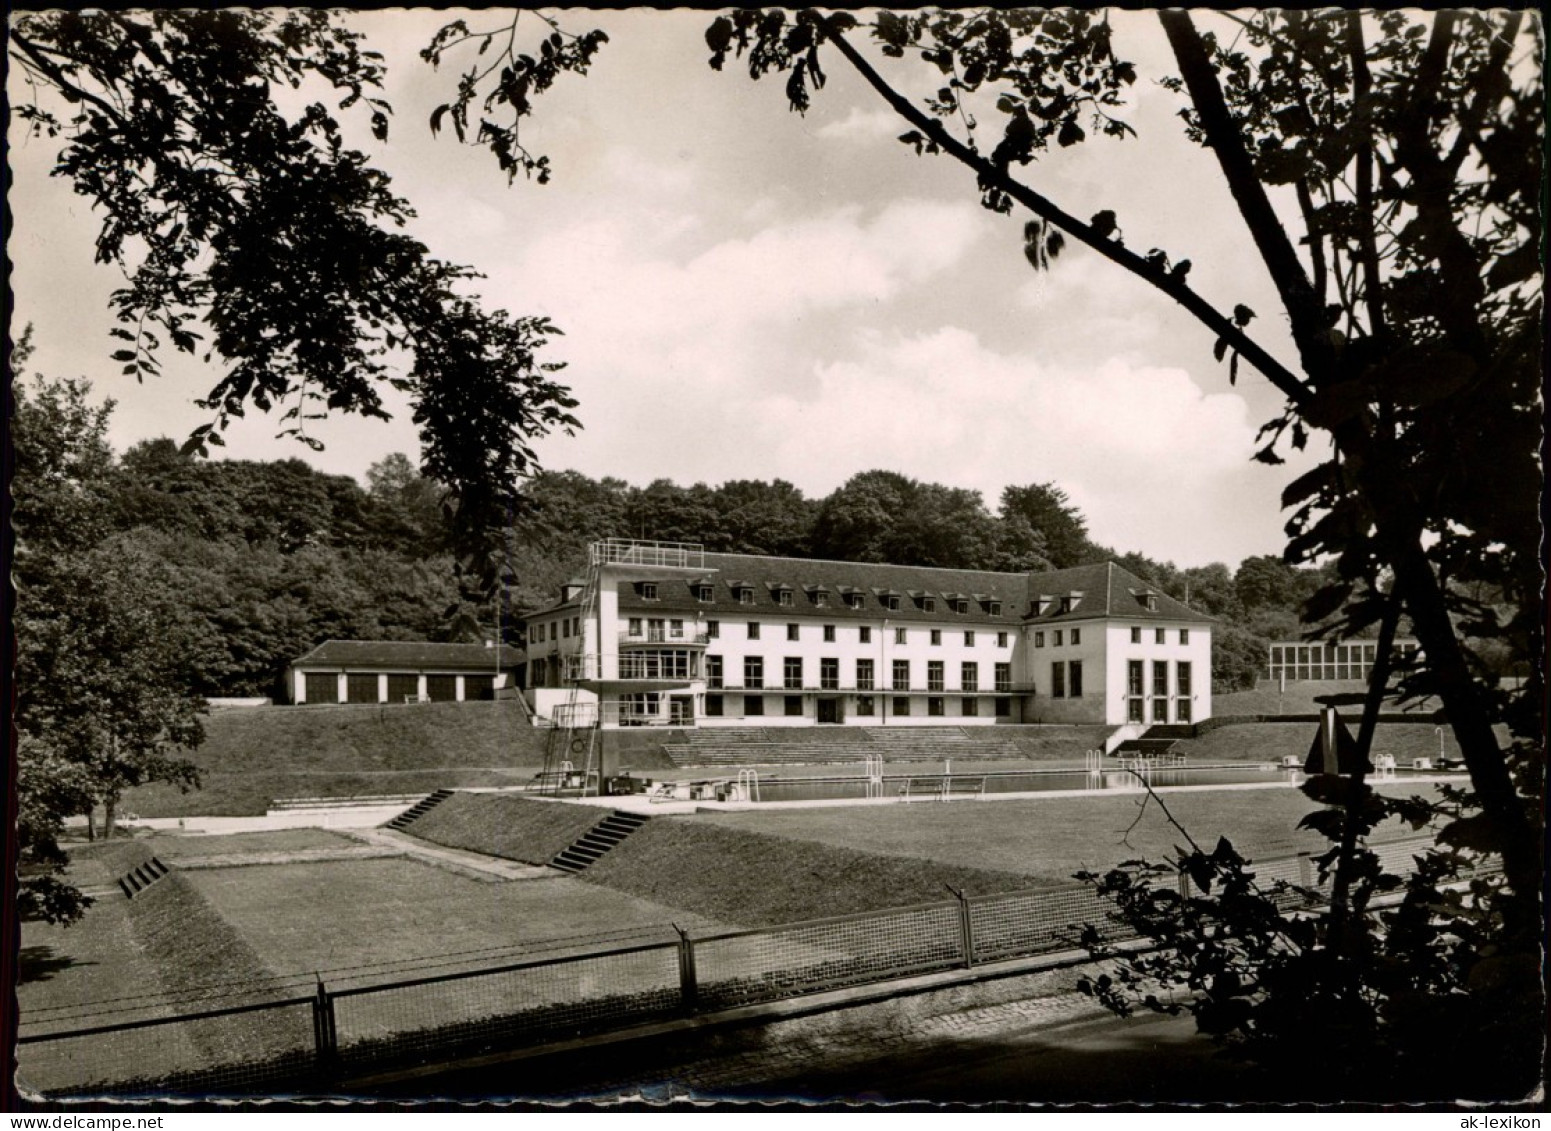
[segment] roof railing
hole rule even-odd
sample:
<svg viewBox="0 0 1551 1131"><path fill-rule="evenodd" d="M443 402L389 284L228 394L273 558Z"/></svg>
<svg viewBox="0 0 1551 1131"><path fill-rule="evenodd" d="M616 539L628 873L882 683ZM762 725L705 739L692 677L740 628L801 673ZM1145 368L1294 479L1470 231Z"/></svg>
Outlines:
<svg viewBox="0 0 1551 1131"><path fill-rule="evenodd" d="M704 568L704 549L703 544L610 538L590 544L590 557L592 565L616 564L686 568Z"/></svg>

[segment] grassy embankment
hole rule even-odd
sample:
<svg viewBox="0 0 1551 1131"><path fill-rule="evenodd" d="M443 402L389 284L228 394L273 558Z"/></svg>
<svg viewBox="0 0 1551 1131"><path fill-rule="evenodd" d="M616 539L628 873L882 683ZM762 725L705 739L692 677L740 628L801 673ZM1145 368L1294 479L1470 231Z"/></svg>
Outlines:
<svg viewBox="0 0 1551 1131"><path fill-rule="evenodd" d="M532 729L517 703L497 702L218 710L205 720L206 741L189 756L201 772L202 788L185 794L170 786L156 785L128 791L119 809L145 817L261 815L275 798L423 794L442 788L514 785L528 781L542 767L549 731ZM630 751L630 763L644 771L668 763L652 743Z"/></svg>

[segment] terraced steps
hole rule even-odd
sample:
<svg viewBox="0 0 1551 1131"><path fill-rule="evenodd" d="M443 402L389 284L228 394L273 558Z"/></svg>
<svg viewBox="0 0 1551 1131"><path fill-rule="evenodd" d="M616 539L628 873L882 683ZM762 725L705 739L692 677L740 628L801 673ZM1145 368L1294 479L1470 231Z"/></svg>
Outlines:
<svg viewBox="0 0 1551 1131"><path fill-rule="evenodd" d="M449 789L440 789L425 797L412 807L386 823L386 827L401 831L405 831L412 824L455 792Z"/></svg>
<svg viewBox="0 0 1551 1131"><path fill-rule="evenodd" d="M133 899L152 884L169 873L169 867L154 856L147 861L128 872L117 881L119 886L127 898Z"/></svg>
<svg viewBox="0 0 1551 1131"><path fill-rule="evenodd" d="M576 841L556 855L550 862L551 867L573 874L582 872L647 822L650 818L637 814L615 811L590 829Z"/></svg>

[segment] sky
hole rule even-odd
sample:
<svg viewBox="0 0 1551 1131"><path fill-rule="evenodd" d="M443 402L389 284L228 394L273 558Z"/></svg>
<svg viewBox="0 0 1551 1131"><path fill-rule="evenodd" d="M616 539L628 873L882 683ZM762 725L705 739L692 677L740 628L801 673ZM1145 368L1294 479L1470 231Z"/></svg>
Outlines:
<svg viewBox="0 0 1551 1131"><path fill-rule="evenodd" d="M1096 542L1189 566L1281 551L1281 488L1322 454L1318 441L1279 468L1252 462L1259 426L1280 411L1281 396L1245 365L1235 386L1213 354L1213 336L1169 300L1075 243L1041 274L1023 259L1023 217L982 210L971 174L947 157L921 157L894 139L907 128L836 56L806 116L788 110L780 78L753 82L736 61L713 73L702 35L711 17L698 11L563 12L567 31L602 26L610 36L587 77L567 76L539 99L523 140L552 159L552 183L508 182L488 153L428 133L430 109L451 94L463 60L432 72L417 53L451 12L403 9L350 16L387 61L394 124L387 145L357 139L418 211L409 228L439 257L479 269L478 291L491 307L552 318L566 333L545 350L577 397L584 430L539 441L542 465L635 483L786 479L814 499L875 467L979 492L994 511L1004 486L1055 481L1084 514ZM1191 284L1220 310L1243 302L1261 315L1252 328L1277 358L1297 369L1277 301L1209 155L1183 138L1177 97L1155 82L1172 68L1153 14L1114 12L1116 52L1140 71L1125 113L1139 139L1097 139L1046 155L1022 172L1027 182L1078 217L1113 209L1129 246L1192 260ZM184 436L207 418L192 402L218 375L190 359L168 355L165 374L141 386L118 374L107 299L120 276L92 260L97 217L50 169L55 149L11 134L13 332L34 325L33 371L90 378L98 395L116 400L110 439L119 451L145 438ZM359 476L388 453L419 451L405 399L392 396L392 422L337 418L314 430L324 452L278 437L279 419L255 412L226 432L228 457L304 459L325 471ZM890 63L886 73L916 99L936 91L937 76L917 63ZM471 13L472 28L496 24L496 13Z"/></svg>

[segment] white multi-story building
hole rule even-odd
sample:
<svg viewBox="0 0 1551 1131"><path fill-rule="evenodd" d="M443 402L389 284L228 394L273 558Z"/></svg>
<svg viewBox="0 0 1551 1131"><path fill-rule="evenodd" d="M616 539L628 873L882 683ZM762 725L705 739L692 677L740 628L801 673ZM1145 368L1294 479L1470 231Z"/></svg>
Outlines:
<svg viewBox="0 0 1551 1131"><path fill-rule="evenodd" d="M1111 563L1032 573L1006 573L712 553L677 544L612 541L593 545L587 575L567 584L557 602L527 617L526 693L538 716L615 725L906 726L1054 723L1195 723L1211 715L1210 619Z"/></svg>

